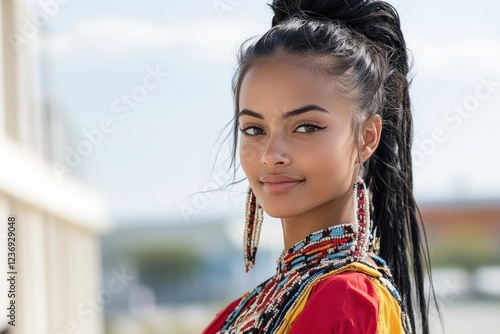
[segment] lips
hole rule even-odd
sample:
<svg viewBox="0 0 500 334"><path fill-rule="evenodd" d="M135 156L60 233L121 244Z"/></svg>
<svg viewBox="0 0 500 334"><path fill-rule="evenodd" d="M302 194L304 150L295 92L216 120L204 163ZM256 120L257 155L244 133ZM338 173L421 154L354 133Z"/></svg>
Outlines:
<svg viewBox="0 0 500 334"><path fill-rule="evenodd" d="M259 179L263 184L264 188L268 193L275 194L282 193L287 191L301 184L305 180L283 174L269 174Z"/></svg>

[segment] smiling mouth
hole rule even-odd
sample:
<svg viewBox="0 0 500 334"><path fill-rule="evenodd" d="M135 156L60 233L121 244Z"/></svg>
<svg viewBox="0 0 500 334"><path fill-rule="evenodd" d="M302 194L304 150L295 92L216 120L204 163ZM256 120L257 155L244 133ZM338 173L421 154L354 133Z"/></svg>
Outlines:
<svg viewBox="0 0 500 334"><path fill-rule="evenodd" d="M277 194L286 192L299 185L303 183L305 181L303 180L299 181L295 181L275 182L276 183L270 182L263 182L263 185L266 192L273 194Z"/></svg>

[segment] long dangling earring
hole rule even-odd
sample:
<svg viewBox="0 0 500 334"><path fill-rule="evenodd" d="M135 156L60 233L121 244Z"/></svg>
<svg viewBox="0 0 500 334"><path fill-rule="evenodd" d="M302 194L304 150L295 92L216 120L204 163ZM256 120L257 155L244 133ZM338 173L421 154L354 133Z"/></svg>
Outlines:
<svg viewBox="0 0 500 334"><path fill-rule="evenodd" d="M370 245L370 237L369 233L371 232L370 203L369 195L364 182L362 178L358 175L355 183L353 187L354 195L353 193L354 203L354 226L355 236L354 259L357 260L361 258L369 251Z"/></svg>
<svg viewBox="0 0 500 334"><path fill-rule="evenodd" d="M249 186L247 194L244 233L244 256L246 271L247 272L254 266L258 243L259 243L260 232L263 220L263 209L253 193L252 189Z"/></svg>

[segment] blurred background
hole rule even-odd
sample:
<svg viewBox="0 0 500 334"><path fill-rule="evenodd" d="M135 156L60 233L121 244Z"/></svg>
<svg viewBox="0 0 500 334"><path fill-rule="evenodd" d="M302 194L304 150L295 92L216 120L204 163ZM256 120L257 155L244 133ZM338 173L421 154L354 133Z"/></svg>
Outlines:
<svg viewBox="0 0 500 334"><path fill-rule="evenodd" d="M266 1L219 0L159 1L0 0L0 218L5 224L0 233L0 255L7 269L7 218L16 216L16 327L6 325L10 319L2 315L0 324L12 333L107 333L111 334L200 333L221 308L274 273L275 263L283 247L279 222L266 216L255 269L246 275L241 251L246 182L226 187L233 175L229 168L230 140L226 140L232 115L231 79L236 67L236 50L244 39L262 34L269 29L272 16ZM500 24L497 18L500 6L495 0L463 1L399 1L391 1L400 14L406 39L414 61L411 91L416 134L413 147L415 191L427 228L435 285L444 320L444 330L434 309L431 313L432 333L498 333L500 308L500 178L495 176L500 166L500 63ZM2 306L7 304L8 281L0 280Z"/></svg>

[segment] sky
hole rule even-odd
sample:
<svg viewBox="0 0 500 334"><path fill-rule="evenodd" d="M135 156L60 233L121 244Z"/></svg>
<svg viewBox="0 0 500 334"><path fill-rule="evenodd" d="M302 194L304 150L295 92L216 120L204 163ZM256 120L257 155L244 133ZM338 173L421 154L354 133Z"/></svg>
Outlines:
<svg viewBox="0 0 500 334"><path fill-rule="evenodd" d="M72 0L53 9L49 20L40 26L37 45L41 56L39 73L42 90L50 104L66 117L71 139L66 147L67 155L94 139L89 152L79 163L69 167L63 177L77 177L99 192L116 218L180 216L185 222L208 215L227 216L242 216L246 182L219 192L199 193L204 190L218 188L233 177L228 164L230 142L218 139L232 116L231 80L236 66L236 49L245 38L261 35L269 29L272 16L266 1L193 0L188 2L172 1L118 1ZM421 202L500 199L500 178L494 176L500 166L500 109L500 24L497 18L500 4L494 0L468 1L399 0L390 2L398 9L408 47L413 57L413 79L410 91L414 113L415 133L413 151L415 196ZM34 13L43 11L43 2L32 1Z"/></svg>

